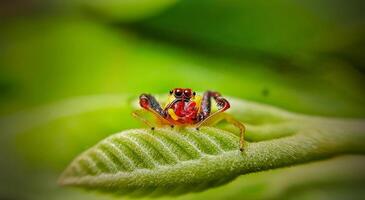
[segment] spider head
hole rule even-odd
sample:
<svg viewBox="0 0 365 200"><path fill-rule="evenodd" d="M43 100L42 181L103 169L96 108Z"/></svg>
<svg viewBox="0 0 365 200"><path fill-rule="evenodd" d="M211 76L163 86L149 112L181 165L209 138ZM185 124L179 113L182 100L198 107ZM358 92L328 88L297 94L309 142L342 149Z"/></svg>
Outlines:
<svg viewBox="0 0 365 200"><path fill-rule="evenodd" d="M173 96L177 99L191 99L194 95L195 97L195 92L194 92L189 88L176 88L170 91L170 95L175 95Z"/></svg>

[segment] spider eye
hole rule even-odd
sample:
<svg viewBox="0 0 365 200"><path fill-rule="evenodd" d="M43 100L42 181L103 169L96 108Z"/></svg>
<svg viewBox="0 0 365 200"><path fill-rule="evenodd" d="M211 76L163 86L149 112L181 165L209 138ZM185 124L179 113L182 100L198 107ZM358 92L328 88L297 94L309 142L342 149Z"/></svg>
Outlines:
<svg viewBox="0 0 365 200"><path fill-rule="evenodd" d="M184 90L184 96L190 98L191 96L191 90Z"/></svg>
<svg viewBox="0 0 365 200"><path fill-rule="evenodd" d="M181 97L182 95L182 90L178 89L176 89L174 93L175 95L175 97Z"/></svg>
<svg viewBox="0 0 365 200"><path fill-rule="evenodd" d="M173 90L171 90L169 91L170 95L173 93Z"/></svg>
<svg viewBox="0 0 365 200"><path fill-rule="evenodd" d="M196 94L195 90L193 93L193 96L197 95Z"/></svg>

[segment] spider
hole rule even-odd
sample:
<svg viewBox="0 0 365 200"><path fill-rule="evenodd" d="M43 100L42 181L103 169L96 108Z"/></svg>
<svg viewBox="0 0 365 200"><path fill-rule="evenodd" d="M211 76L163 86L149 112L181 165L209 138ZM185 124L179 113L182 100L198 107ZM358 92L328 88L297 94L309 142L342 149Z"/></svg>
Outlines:
<svg viewBox="0 0 365 200"><path fill-rule="evenodd" d="M241 152L243 150L245 127L242 123L231 116L223 112L230 108L230 103L217 92L209 91L204 92L202 96L198 95L189 88L176 88L170 91L167 103L163 108L153 95L143 93L139 96L139 104L143 109L132 112L133 116L139 119L153 130L156 129L154 125L141 115L141 111L147 110L157 117L157 124L162 125L169 125L172 129L175 126L193 126L198 130L203 125L208 125L212 126L220 121L225 120L240 129L240 140L239 147ZM212 113L211 110L211 98L217 103L218 110Z"/></svg>

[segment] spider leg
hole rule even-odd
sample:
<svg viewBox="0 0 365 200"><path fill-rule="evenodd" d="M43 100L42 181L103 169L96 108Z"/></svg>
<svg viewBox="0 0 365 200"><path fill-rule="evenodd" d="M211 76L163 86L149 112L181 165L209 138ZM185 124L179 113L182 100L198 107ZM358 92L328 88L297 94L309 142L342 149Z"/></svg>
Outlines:
<svg viewBox="0 0 365 200"><path fill-rule="evenodd" d="M224 120L238 128L240 132L240 138L239 145L240 151L243 151L244 143L244 137L246 129L245 125L236 119L232 116L228 114L224 113L219 113L213 117L206 120L204 124L208 124L212 126Z"/></svg>
<svg viewBox="0 0 365 200"><path fill-rule="evenodd" d="M202 100L199 111L198 115L198 119L199 123L195 126L199 127L203 124L208 120L218 114L221 113L230 108L230 105L228 101L224 98L217 92L208 91L203 94ZM211 114L211 98L213 98L217 104L218 108L219 109L215 112Z"/></svg>
<svg viewBox="0 0 365 200"><path fill-rule="evenodd" d="M218 123L220 121L225 120L229 123L231 123L235 126L240 129L240 151L244 150L243 149L244 141L245 126L242 123L231 116L223 113L221 113L230 108L230 106L229 102L218 93L216 92L208 91L204 93L198 118L200 121L196 126L197 130L198 129L203 125L208 124L214 121L213 125L214 124ZM217 104L219 109L215 112L211 114L211 98L213 98Z"/></svg>
<svg viewBox="0 0 365 200"><path fill-rule="evenodd" d="M166 118L168 114L166 111L161 108L161 106L153 96L149 94L141 94L139 98L139 102L140 106L146 110L151 112L153 114L159 119L161 123L171 125L171 124Z"/></svg>
<svg viewBox="0 0 365 200"><path fill-rule="evenodd" d="M141 114L141 112L145 111L143 110L137 110L132 112L132 116L141 121L146 125L152 129L153 131L154 129L155 128L153 124L144 117Z"/></svg>

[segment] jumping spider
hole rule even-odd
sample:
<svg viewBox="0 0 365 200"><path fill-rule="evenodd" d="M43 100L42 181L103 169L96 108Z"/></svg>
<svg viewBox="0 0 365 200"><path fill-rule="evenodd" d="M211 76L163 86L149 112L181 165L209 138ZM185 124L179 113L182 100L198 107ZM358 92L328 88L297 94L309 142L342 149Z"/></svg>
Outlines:
<svg viewBox="0 0 365 200"><path fill-rule="evenodd" d="M163 108L161 106L153 96L149 94L141 94L139 98L139 103L142 108L154 114L157 118L158 124L163 125L168 125L172 127L177 126L193 126L198 130L203 125L208 125L212 126L220 121L225 120L230 123L239 128L240 132L240 142L239 147L241 152L243 150L245 127L242 123L231 116L223 112L230 108L230 103L217 92L209 91L204 92L203 96L199 96L189 88L176 88L171 90L167 103ZM139 111L134 111L132 114L154 130L154 126L146 119L141 116ZM212 97L217 104L218 110L212 113L211 112L211 101Z"/></svg>

